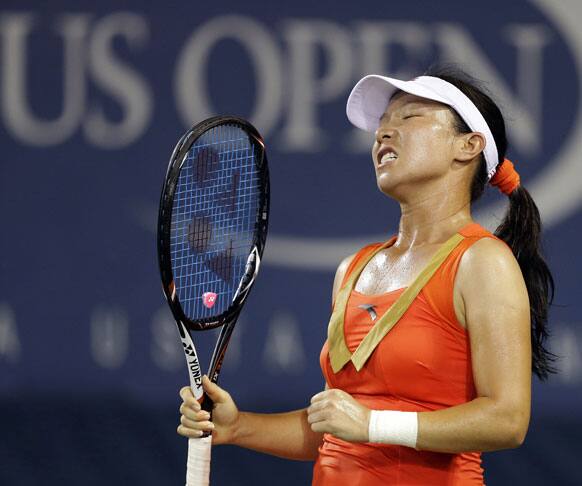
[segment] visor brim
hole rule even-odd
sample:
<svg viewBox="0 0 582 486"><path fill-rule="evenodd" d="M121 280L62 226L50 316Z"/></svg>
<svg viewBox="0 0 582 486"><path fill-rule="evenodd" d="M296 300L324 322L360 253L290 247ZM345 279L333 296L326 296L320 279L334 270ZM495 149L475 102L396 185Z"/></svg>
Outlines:
<svg viewBox="0 0 582 486"><path fill-rule="evenodd" d="M419 97L448 104L447 100L427 87L413 80L405 81L378 75L367 75L356 84L349 95L346 108L347 117L354 126L366 131L374 131L378 128L380 120L386 109L391 97L397 89Z"/></svg>

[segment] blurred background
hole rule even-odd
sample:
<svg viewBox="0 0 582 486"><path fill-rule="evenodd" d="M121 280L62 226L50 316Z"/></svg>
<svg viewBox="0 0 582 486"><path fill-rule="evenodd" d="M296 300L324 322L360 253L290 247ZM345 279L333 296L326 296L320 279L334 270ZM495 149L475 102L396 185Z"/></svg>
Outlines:
<svg viewBox="0 0 582 486"><path fill-rule="evenodd" d="M511 145L509 154L540 208L545 228L544 247L558 287L550 316L551 348L558 355L560 372L544 384L534 379L531 425L524 445L518 449L483 454L486 484L579 485L582 427L582 335L579 240L582 235L582 122L580 104L582 53L582 4L577 0L492 1L487 2L447 1L272 2L256 1L171 2L58 0L41 2L3 0L0 4L0 218L0 485L175 485L184 483L186 440L177 435L179 390L188 380L174 322L162 296L157 266L155 230L159 193L172 147L186 128L212 114L236 114L250 119L266 138L272 183L271 225L261 274L235 331L220 381L243 410L273 412L301 408L324 386L318 361L328 322L333 273L339 260L367 242L386 240L397 230L400 207L377 192L370 156L371 137L348 125L344 103L354 82L367 72L412 78L434 62L455 62L486 83L505 113ZM227 446L214 449L212 478L215 485L285 485L310 484L312 463L290 462ZM477 220L493 231L505 212L505 197L491 188L473 210Z"/></svg>

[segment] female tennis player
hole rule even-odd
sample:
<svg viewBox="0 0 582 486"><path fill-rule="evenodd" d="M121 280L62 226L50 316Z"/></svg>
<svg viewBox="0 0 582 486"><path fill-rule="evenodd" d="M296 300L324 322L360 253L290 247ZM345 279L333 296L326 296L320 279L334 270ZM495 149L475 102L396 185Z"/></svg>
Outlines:
<svg viewBox="0 0 582 486"><path fill-rule="evenodd" d="M204 378L204 388L214 402L213 421L201 410L188 387L183 388L179 434L197 438L203 430L212 430L214 444L232 444L291 459L315 460L312 485L483 485L481 452L519 447L524 441L529 425L532 370L542 381L556 371L550 364L556 357L545 348L547 312L553 298L554 282L540 251L541 228L539 212L511 161L505 157L508 144L502 112L472 78L456 70L440 69L408 81L373 75L362 78L353 89L347 103L347 117L357 128L376 133L371 155L379 189L402 206L398 232L387 241L368 245L339 264L333 287L333 311L319 360L327 386L304 409L278 414L256 414L239 411L229 393ZM490 183L510 199L507 215L493 234L472 219L471 207Z"/></svg>

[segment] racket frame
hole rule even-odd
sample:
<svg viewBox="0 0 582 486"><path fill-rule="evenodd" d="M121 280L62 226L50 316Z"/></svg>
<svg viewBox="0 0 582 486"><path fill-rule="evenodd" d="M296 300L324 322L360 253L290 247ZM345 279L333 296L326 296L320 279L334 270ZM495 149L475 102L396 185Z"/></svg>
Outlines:
<svg viewBox="0 0 582 486"><path fill-rule="evenodd" d="M206 330L218 327L230 322L235 321L257 274L267 235L270 191L267 159L263 140L259 133L247 120L234 116L216 116L199 123L183 135L175 147L169 163L161 195L158 217L158 257L163 291L175 319L191 330ZM258 225L253 237L252 250L247 261L246 268L232 303L224 312L219 315L193 321L185 315L179 301L175 287L171 264L170 241L173 202L180 171L194 142L205 132L215 127L226 123L239 126L261 147L260 156L255 159L261 180L259 185L260 189L259 206L257 211Z"/></svg>
<svg viewBox="0 0 582 486"><path fill-rule="evenodd" d="M202 331L222 326L210 362L208 374L211 381L216 384L228 344L238 317L258 273L267 235L270 192L268 166L263 139L255 128L244 119L234 116L218 116L207 119L196 125L182 136L174 148L168 166L161 195L158 217L158 239L157 244L159 265L163 292L177 324L189 371L190 383L195 397L202 405L203 409L211 412L213 404L209 397L203 394L201 366L190 331ZM225 311L217 316L196 320L189 319L185 314L180 304L175 287L171 263L170 242L173 202L181 169L194 142L205 132L222 124L235 125L243 129L257 144L260 149L260 154L254 153L260 179L260 189L259 206L257 210L257 225L251 246L252 249L247 260L244 274L240 281L231 304Z"/></svg>

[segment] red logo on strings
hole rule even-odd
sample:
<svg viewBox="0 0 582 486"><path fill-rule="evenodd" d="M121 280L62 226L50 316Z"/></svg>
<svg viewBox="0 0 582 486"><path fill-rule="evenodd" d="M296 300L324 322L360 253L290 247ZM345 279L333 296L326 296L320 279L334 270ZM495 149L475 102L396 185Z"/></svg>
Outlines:
<svg viewBox="0 0 582 486"><path fill-rule="evenodd" d="M205 292L202 296L203 304L208 308L212 308L216 302L217 294L213 292Z"/></svg>

